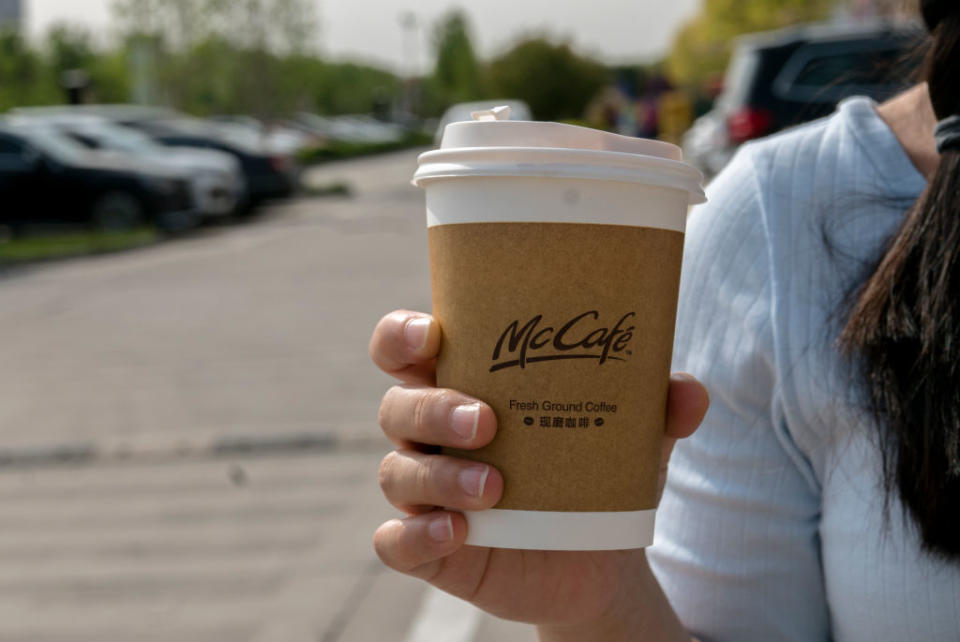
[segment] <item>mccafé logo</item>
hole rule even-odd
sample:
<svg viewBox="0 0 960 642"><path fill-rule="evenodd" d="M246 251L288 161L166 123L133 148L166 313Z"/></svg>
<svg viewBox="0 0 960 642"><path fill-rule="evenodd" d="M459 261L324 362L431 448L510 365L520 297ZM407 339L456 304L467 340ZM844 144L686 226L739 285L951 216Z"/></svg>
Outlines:
<svg viewBox="0 0 960 642"><path fill-rule="evenodd" d="M558 326L542 326L543 316L538 314L521 327L520 320L513 321L501 335L493 352L491 372L513 367L525 368L527 364L540 362L573 359L593 359L602 364L610 360L625 361L625 357L633 353L628 348L636 326L628 325L628 320L636 316L634 312L624 314L613 327L598 327L600 316L598 311L592 310L578 315Z"/></svg>

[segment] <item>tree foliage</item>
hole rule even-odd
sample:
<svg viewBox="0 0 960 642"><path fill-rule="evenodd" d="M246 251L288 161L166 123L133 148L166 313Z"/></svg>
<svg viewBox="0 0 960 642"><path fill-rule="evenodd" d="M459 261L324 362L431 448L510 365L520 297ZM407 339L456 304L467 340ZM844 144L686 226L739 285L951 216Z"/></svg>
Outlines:
<svg viewBox="0 0 960 642"><path fill-rule="evenodd" d="M114 0L113 5L118 44L107 50L83 28L57 24L38 47L11 33L0 35L0 111L15 106L64 102L61 78L66 70L83 69L92 83L86 99L101 102L150 102L172 106L195 114L248 113L268 119L301 109L327 114L385 112L402 97L420 96L421 115L437 115L451 103L489 98L518 98L530 103L536 117L544 119L579 119L596 93L611 80L611 74L601 63L576 53L569 43L543 35L527 36L488 63L477 58L468 17L458 10L444 15L432 30L437 66L419 83L367 65L325 61L316 53L317 25L313 0Z"/></svg>
<svg viewBox="0 0 960 642"><path fill-rule="evenodd" d="M315 40L318 26L314 3L310 0L113 0L113 15L121 32L127 36L145 34L159 38L172 50L185 50L211 38L223 40L240 49L266 49L276 53L302 52L310 49Z"/></svg>
<svg viewBox="0 0 960 642"><path fill-rule="evenodd" d="M436 89L451 102L462 102L476 99L481 93L481 70L473 48L467 17L460 10L454 10L438 21L434 31L434 48L436 56L436 63L433 80Z"/></svg>
<svg viewBox="0 0 960 642"><path fill-rule="evenodd" d="M67 23L60 23L52 26L47 35L47 47L50 63L56 72L62 72L72 69L86 69L90 67L97 56L90 33L86 29Z"/></svg>
<svg viewBox="0 0 960 642"><path fill-rule="evenodd" d="M503 98L520 98L529 104L536 118L546 120L578 119L582 117L587 105L599 91L611 81L611 74L605 66L596 61L578 54L565 42L555 42L546 37L537 36L524 39L489 64L488 79L491 93Z"/></svg>
<svg viewBox="0 0 960 642"><path fill-rule="evenodd" d="M31 49L22 37L12 30L1 30L0 35L0 110L20 104L34 104L41 103L57 96L56 87L46 69L42 58L39 53Z"/></svg>
<svg viewBox="0 0 960 642"><path fill-rule="evenodd" d="M611 75L605 65L576 53L568 42L558 41L546 35L535 35L523 37L508 50L487 63L478 60L472 42L468 18L462 11L453 11L442 17L434 27L435 68L423 86L422 105L426 114L437 115L451 104L488 98L512 98L527 101L536 118L553 120L582 118L587 105L598 91L610 81Z"/></svg>
<svg viewBox="0 0 960 642"><path fill-rule="evenodd" d="M400 80L389 72L363 65L348 63L323 62L315 66L309 79L304 78L302 82L309 83L313 88L312 96L314 109L322 113L336 114L369 113L381 110L400 94L401 88Z"/></svg>
<svg viewBox="0 0 960 642"><path fill-rule="evenodd" d="M799 23L826 19L837 5L839 0L705 0L702 10L686 24L677 34L667 61L669 73L678 83L691 85L699 84L724 70L732 52L732 42L735 37L742 34L779 28Z"/></svg>
<svg viewBox="0 0 960 642"><path fill-rule="evenodd" d="M198 113L233 112L238 106L261 117L271 117L292 109L309 107L311 100L309 88L285 82L293 60L303 61L316 40L317 22L313 3L308 0L117 0L114 4L115 17L129 47L137 49L139 56L151 59L149 65L157 79L159 98L163 101Z"/></svg>
<svg viewBox="0 0 960 642"><path fill-rule="evenodd" d="M124 0L119 6L122 41L118 46L103 49L85 28L63 24L55 25L37 47L10 30L0 34L0 113L11 107L62 103L66 96L60 84L65 70L82 69L91 82L85 98L95 102L148 102L169 105L199 115L226 113L251 113L268 117L303 109L328 114L386 112L400 91L400 80L388 71L360 64L327 62L314 53L300 26L270 27L273 31L227 37L225 28L215 27L208 14L192 11L199 4L191 0ZM286 33L293 39L282 46L269 45L271 34ZM249 20L266 4L244 9ZM287 23L294 23L292 10Z"/></svg>
<svg viewBox="0 0 960 642"><path fill-rule="evenodd" d="M68 70L81 69L88 75L90 95L94 98L106 102L127 100L128 91L126 58L121 52L105 52L96 47L90 33L81 28L59 24L53 26L37 47L13 31L0 31L0 111L19 106L27 106L63 102L66 97L62 87L63 73Z"/></svg>

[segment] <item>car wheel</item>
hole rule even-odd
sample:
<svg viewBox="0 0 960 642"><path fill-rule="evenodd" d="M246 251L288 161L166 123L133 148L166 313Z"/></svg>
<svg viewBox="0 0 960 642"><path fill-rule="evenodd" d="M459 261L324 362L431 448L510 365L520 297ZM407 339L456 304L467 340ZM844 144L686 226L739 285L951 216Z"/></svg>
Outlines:
<svg viewBox="0 0 960 642"><path fill-rule="evenodd" d="M145 213L142 205L137 197L127 192L116 191L106 193L96 200L91 210L91 222L95 228L108 231L128 231L144 225L145 219Z"/></svg>
<svg viewBox="0 0 960 642"><path fill-rule="evenodd" d="M169 212L158 215L156 222L158 228L163 232L171 234L176 234L188 231L198 226L202 220L198 213L190 211L184 212Z"/></svg>

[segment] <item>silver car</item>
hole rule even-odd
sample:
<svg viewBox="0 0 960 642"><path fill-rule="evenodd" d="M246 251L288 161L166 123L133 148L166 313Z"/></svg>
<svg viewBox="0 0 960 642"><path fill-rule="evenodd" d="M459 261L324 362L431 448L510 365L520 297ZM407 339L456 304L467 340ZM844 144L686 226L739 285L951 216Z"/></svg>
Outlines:
<svg viewBox="0 0 960 642"><path fill-rule="evenodd" d="M246 186L239 163L232 155L216 150L182 147L168 147L160 144L141 132L116 125L107 119L96 116L45 115L41 116L20 116L23 122L33 122L55 128L87 147L107 154L122 155L131 155L150 162L155 166L183 172L188 176L194 201L199 212L205 217L221 217L234 213L246 198Z"/></svg>

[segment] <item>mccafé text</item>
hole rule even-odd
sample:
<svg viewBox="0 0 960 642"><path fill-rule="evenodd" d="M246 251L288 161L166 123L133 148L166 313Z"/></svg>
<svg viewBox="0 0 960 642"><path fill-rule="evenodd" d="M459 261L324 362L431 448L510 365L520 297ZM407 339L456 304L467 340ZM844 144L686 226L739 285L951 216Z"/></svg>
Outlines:
<svg viewBox="0 0 960 642"><path fill-rule="evenodd" d="M522 325L519 319L511 322L500 336L493 351L490 373L513 367L525 368L530 363L566 360L595 360L599 366L610 361L624 361L632 354L629 348L635 327L628 321L636 316L635 312L624 313L614 325L608 326L600 324L600 313L595 309L577 315L561 324L548 325L543 322L543 315L537 315Z"/></svg>

